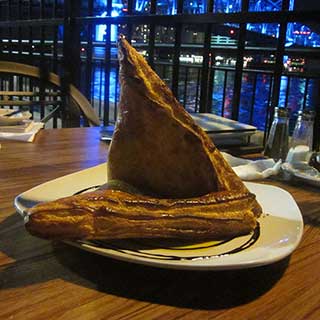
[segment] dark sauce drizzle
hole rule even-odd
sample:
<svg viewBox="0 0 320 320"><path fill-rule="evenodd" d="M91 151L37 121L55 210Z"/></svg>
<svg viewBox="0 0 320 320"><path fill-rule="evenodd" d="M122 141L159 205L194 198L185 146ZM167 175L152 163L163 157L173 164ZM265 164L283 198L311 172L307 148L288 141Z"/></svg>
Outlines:
<svg viewBox="0 0 320 320"><path fill-rule="evenodd" d="M89 245L93 245L100 248L106 249L110 249L120 253L137 257L145 257L157 260L179 261L189 261L204 260L226 256L238 253L247 249L252 246L256 243L260 236L260 224L258 223L250 238L245 242L239 246L228 251L222 253L210 255L202 255L183 257L176 255L168 255L152 253L139 249L124 247L122 247L118 244L114 244L110 241L101 240L87 241L78 241L81 243ZM218 242L208 245L204 245L195 249L183 248L184 247L179 248L165 247L161 249L183 250L187 251L188 250L207 249L220 246L235 239L235 237ZM96 190L101 186L93 186L80 190L73 195L75 195L87 192L87 191L92 189ZM157 249L154 246L153 249Z"/></svg>
<svg viewBox="0 0 320 320"><path fill-rule="evenodd" d="M189 260L187 261L203 260L222 257L240 252L245 250L252 246L258 239L260 235L260 226L259 223L248 240L239 246L231 250L217 254L209 255L198 255L194 256L182 257L178 255L169 255L152 253L142 250L125 247L120 247L119 244L115 245L111 242L99 240L84 242L83 243L96 246L100 248L113 250L117 252L137 257L145 257L157 260L162 260L175 261L179 260L182 261ZM202 249L207 248L207 249L220 246L225 243L231 241L236 238L231 238L214 244L200 247ZM171 249L169 248L158 248L161 249ZM189 250L186 248L182 250ZM189 249L192 250L198 250L196 249Z"/></svg>
<svg viewBox="0 0 320 320"><path fill-rule="evenodd" d="M92 191L93 191L97 190L100 186L101 185L98 185L94 186L88 187L77 192L72 195L77 195L88 192L88 191L92 189Z"/></svg>

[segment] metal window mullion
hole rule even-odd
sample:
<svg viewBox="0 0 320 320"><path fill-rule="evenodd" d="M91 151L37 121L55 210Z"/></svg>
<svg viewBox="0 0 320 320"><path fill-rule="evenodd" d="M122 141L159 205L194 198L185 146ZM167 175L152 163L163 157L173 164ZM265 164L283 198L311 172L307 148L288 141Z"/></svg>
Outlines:
<svg viewBox="0 0 320 320"><path fill-rule="evenodd" d="M174 52L173 56L172 77L172 91L173 93L176 97L178 100L178 93L179 79L180 63L181 43L181 39L182 25L180 24L176 24L175 27L175 35Z"/></svg>
<svg viewBox="0 0 320 320"><path fill-rule="evenodd" d="M80 126L80 118L75 112L74 106L70 98L69 91L71 83L78 87L80 83L80 69L81 64L80 55L80 30L76 18L79 14L79 8L77 0L64 0L64 29L63 50L64 74L61 88L63 101L62 106L63 118L62 116L63 126Z"/></svg>
<svg viewBox="0 0 320 320"><path fill-rule="evenodd" d="M213 108L213 104L212 99L213 101L214 84L215 70L213 67L215 62L215 55L211 50L210 63L210 69L208 86L208 90L207 107L208 105L207 110L211 113Z"/></svg>
<svg viewBox="0 0 320 320"><path fill-rule="evenodd" d="M8 41L9 39L8 46L8 53L9 55L12 54L12 40L13 36L12 31L12 27L9 27L8 30ZM8 1L7 14L7 20L10 21L11 19L11 7L12 1Z"/></svg>
<svg viewBox="0 0 320 320"><path fill-rule="evenodd" d="M53 26L53 41L52 60L52 69L54 73L58 73L58 30L59 26ZM57 128L58 126L58 113L59 115L61 110L58 110L58 111L54 113L52 121L53 121L53 128ZM57 17L57 1L59 0L54 0L53 3L52 13L52 17L55 18ZM61 102L58 102L58 97L56 97L52 100L54 101L61 104Z"/></svg>
<svg viewBox="0 0 320 320"><path fill-rule="evenodd" d="M128 34L127 39L131 44L132 34L133 26L133 22L128 22L127 26ZM133 15L134 9L134 5L135 1L133 0L128 0L128 15Z"/></svg>
<svg viewBox="0 0 320 320"><path fill-rule="evenodd" d="M19 56L21 56L22 52L22 31L21 27L18 27L18 48ZM19 20L22 19L22 12L21 14L22 8L22 0L19 0L18 5L18 16ZM19 91L23 91L23 77L19 77L19 81L18 85ZM23 97L20 97L19 100L23 100Z"/></svg>
<svg viewBox="0 0 320 320"><path fill-rule="evenodd" d="M214 0L207 0L206 12L208 13L212 13L214 8Z"/></svg>
<svg viewBox="0 0 320 320"><path fill-rule="evenodd" d="M201 73L201 69L199 68L197 68L197 76L196 89L195 106L195 112L198 112L199 110L199 93L200 83Z"/></svg>
<svg viewBox="0 0 320 320"><path fill-rule="evenodd" d="M303 98L303 109L302 107L303 111L306 107L306 104L307 100L308 90L310 78L306 78L305 81L304 97Z"/></svg>
<svg viewBox="0 0 320 320"><path fill-rule="evenodd" d="M156 25L154 24L150 24L149 27L149 42L148 55L148 62L151 67L154 68L154 61L155 43L155 33ZM155 15L156 13L156 8L157 0L151 0L150 7L150 13L151 15Z"/></svg>
<svg viewBox="0 0 320 320"><path fill-rule="evenodd" d="M312 94L313 96L314 94L314 104L315 118L313 136L313 150L318 151L320 151L320 99L319 95L320 89L320 79L318 78L313 80L314 82L314 88Z"/></svg>
<svg viewBox="0 0 320 320"><path fill-rule="evenodd" d="M110 120L109 118L110 102L110 83L111 61L111 35L110 28L111 30L111 25L110 23L106 25L106 31L105 52L105 66L104 70L105 72L105 76L104 83L105 81L104 92L104 106L103 123L104 125L108 125ZM111 16L112 4L112 0L108 0L107 7L107 14Z"/></svg>
<svg viewBox="0 0 320 320"><path fill-rule="evenodd" d="M292 76L287 75L287 84L285 96L285 101L284 105L287 109L288 105L289 95L290 91L291 77Z"/></svg>
<svg viewBox="0 0 320 320"><path fill-rule="evenodd" d="M118 108L118 91L119 75L119 70L117 67L116 71L115 86L115 90L114 94L115 98L114 107L114 120L116 120Z"/></svg>
<svg viewBox="0 0 320 320"><path fill-rule="evenodd" d="M257 79L258 73L254 73L253 87L251 99L250 113L249 122L250 126L253 122L253 118L254 110L255 100L257 85Z"/></svg>
<svg viewBox="0 0 320 320"><path fill-rule="evenodd" d="M58 55L58 30L59 26L53 26L53 59L52 64L53 72L56 73L57 73ZM56 18L57 16L57 0L54 0L53 5L53 18ZM55 117L54 118L55 120Z"/></svg>
<svg viewBox="0 0 320 320"><path fill-rule="evenodd" d="M212 71L213 63L214 63L213 56L214 56L211 51L211 40L213 29L213 24L207 24L205 28L205 35L203 51L203 59L201 71L200 99L199 106L199 112L207 112L212 110L212 100L214 76L214 71ZM207 3L206 10L207 14L212 13L214 8L214 0L208 0ZM210 67L210 72L208 71Z"/></svg>
<svg viewBox="0 0 320 320"><path fill-rule="evenodd" d="M104 67L104 63L101 59L100 63L100 67L99 80L99 88L100 98L102 94L102 83L103 83L102 79ZM101 118L102 110L102 99L99 99L98 108L99 115ZM106 112L106 108L104 108L104 112ZM109 112L109 106L108 108L108 114Z"/></svg>
<svg viewBox="0 0 320 320"><path fill-rule="evenodd" d="M183 100L183 107L186 108L187 97L188 85L188 79L189 67L185 66L185 76L184 83Z"/></svg>
<svg viewBox="0 0 320 320"><path fill-rule="evenodd" d="M180 60L181 46L181 42L182 24L180 23L176 23L175 26L175 33L174 54L173 58L172 77L172 91L176 98L179 100L178 93L179 82ZM182 14L183 6L183 0L177 0L177 13L178 15Z"/></svg>
<svg viewBox="0 0 320 320"><path fill-rule="evenodd" d="M87 37L86 58L86 64L85 85L85 94L88 99L91 99L91 92L92 72L92 65L93 47L93 43L92 39L93 33L93 26L90 22L87 26ZM93 0L88 0L88 16L93 16Z"/></svg>
<svg viewBox="0 0 320 320"><path fill-rule="evenodd" d="M282 14L282 19L280 23L279 33L279 37L277 45L277 49L275 53L276 57L274 72L273 85L271 97L272 97L271 102L271 106L269 122L268 127L270 128L271 124L273 120L274 108L278 105L280 93L281 83L281 79L283 71L283 58L285 51L285 44L287 28L287 22L286 17ZM288 10L289 6L289 0L282 0L282 11Z"/></svg>
<svg viewBox="0 0 320 320"><path fill-rule="evenodd" d="M22 29L19 25L18 30L18 50L20 56L22 52ZM22 0L19 0L18 5L18 17L20 21L22 18L22 12L21 14L22 8Z"/></svg>
<svg viewBox="0 0 320 320"><path fill-rule="evenodd" d="M268 128L268 121L270 114L271 111L270 108L272 98L273 82L273 75L270 75L270 82L268 92L268 98L266 112L264 127L263 145L265 145L267 136Z"/></svg>
<svg viewBox="0 0 320 320"><path fill-rule="evenodd" d="M232 106L232 113L231 118L234 120L238 120L239 116L240 107L241 93L242 75L243 71L243 60L245 48L246 31L246 22L242 22L239 26L239 36L238 41L237 52L235 72L235 76L233 89ZM249 0L242 0L242 13L248 13Z"/></svg>
<svg viewBox="0 0 320 320"><path fill-rule="evenodd" d="M201 71L200 97L200 102L199 111L200 113L204 113L208 112L208 88L209 76L210 54L211 40L212 26L211 24L207 24L206 26L204 43L203 52L203 59Z"/></svg>
<svg viewBox="0 0 320 320"><path fill-rule="evenodd" d="M33 29L31 24L29 27L28 34L29 32L29 56L33 57L33 40L32 42L33 36ZM28 13L28 17L30 21L32 18L32 1L29 1Z"/></svg>
<svg viewBox="0 0 320 320"><path fill-rule="evenodd" d="M225 70L224 73L224 77L223 92L222 105L222 109L221 116L224 117L225 107L226 90L227 85L228 71L229 70Z"/></svg>
<svg viewBox="0 0 320 320"><path fill-rule="evenodd" d="M45 31L45 27L41 25L40 28L40 68L43 68L40 71L41 74L46 72L47 71L43 69L47 67L45 65L44 50L45 52L44 45ZM45 116L45 85L44 81L47 79L40 79L39 93L40 105L40 119L43 119ZM40 0L40 4L39 2L40 8L40 19L44 19L44 0Z"/></svg>
<svg viewBox="0 0 320 320"><path fill-rule="evenodd" d="M2 60L3 50L3 45L4 31L3 33L4 28L0 27L0 56ZM0 2L0 17L3 18L3 4L4 3ZM0 79L0 88L2 84L1 80Z"/></svg>

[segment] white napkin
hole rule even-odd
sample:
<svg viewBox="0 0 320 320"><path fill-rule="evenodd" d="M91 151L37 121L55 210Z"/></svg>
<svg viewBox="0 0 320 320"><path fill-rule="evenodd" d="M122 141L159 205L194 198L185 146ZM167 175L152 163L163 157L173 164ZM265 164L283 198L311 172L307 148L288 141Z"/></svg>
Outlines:
<svg viewBox="0 0 320 320"><path fill-rule="evenodd" d="M12 132L0 132L0 141L1 139L12 140L23 141L28 142L32 142L34 139L39 130L44 127L44 123L39 122L35 122L34 121L33 126L29 131L20 133Z"/></svg>
<svg viewBox="0 0 320 320"><path fill-rule="evenodd" d="M227 153L223 152L222 153L225 159L230 165L237 175L243 180L255 180L264 179L272 175L276 175L279 173L281 166L281 159L277 163L272 159L252 160L244 159L235 157Z"/></svg>
<svg viewBox="0 0 320 320"><path fill-rule="evenodd" d="M31 118L32 116L33 115L29 112L28 111L19 113L14 115L10 117L7 117L6 115L11 113L16 110L10 109L0 109L0 126L12 126L21 124L24 120L27 120Z"/></svg>

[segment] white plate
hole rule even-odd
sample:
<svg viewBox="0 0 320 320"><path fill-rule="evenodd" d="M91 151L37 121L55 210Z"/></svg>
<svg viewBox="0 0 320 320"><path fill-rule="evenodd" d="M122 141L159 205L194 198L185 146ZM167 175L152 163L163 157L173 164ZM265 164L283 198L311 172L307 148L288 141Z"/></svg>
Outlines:
<svg viewBox="0 0 320 320"><path fill-rule="evenodd" d="M277 187L253 183L245 183L250 191L256 194L257 198L263 209L264 215L259 220L260 228L256 230L254 234L239 237L226 241L189 244L162 242L158 240L135 240L109 241L67 242L70 244L91 252L125 261L167 268L201 270L238 269L252 267L273 263L291 254L300 242L303 231L303 220L297 204L289 193ZM81 171L47 182L17 196L15 200L15 206L18 212L24 217L25 210L37 203L75 194L80 191L96 187L106 182L106 163L98 166Z"/></svg>

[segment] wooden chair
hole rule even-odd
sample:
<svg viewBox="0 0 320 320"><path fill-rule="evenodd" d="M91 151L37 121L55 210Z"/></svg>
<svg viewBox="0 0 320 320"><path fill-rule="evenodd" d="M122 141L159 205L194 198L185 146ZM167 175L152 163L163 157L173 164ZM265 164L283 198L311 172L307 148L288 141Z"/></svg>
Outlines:
<svg viewBox="0 0 320 320"><path fill-rule="evenodd" d="M100 121L90 103L86 98L74 85L70 85L68 89L68 108L66 112L63 105L66 100L62 93L61 86L61 80L59 76L53 73L47 74L45 81L43 81L40 68L30 65L6 61L0 61L0 73L4 78L0 79L0 108L7 107L29 108L33 110L35 106L39 109L42 116L41 121L46 123L52 118L57 116L57 114L65 112L69 114L63 114L64 118L80 117L81 112L90 126L100 126ZM68 121L64 121L63 126L68 126ZM28 82L24 80L25 84L21 78L28 79ZM49 112L43 109L49 107ZM45 88L40 89L45 84ZM7 81L3 80L7 77Z"/></svg>

